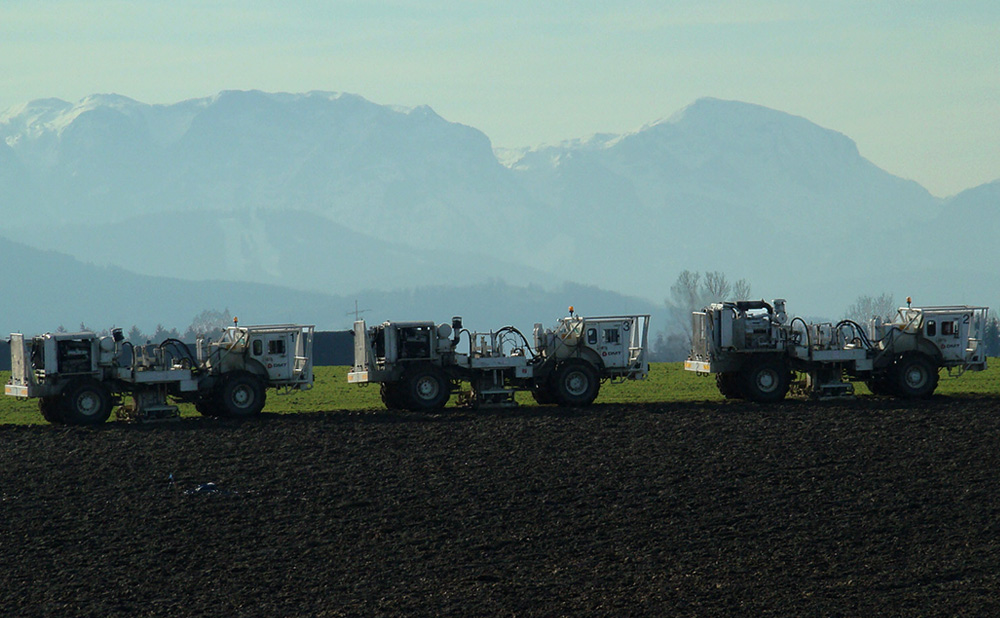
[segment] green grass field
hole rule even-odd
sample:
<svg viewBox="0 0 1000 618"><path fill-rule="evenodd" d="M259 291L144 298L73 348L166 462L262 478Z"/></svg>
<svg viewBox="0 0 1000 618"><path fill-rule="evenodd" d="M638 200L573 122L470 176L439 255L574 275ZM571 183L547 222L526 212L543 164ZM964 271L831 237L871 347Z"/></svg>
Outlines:
<svg viewBox="0 0 1000 618"><path fill-rule="evenodd" d="M603 383L597 403L653 403L663 401L719 401L723 399L716 389L714 378L684 371L682 363L656 363L651 366L650 375L646 380L616 384ZM315 384L312 390L282 395L270 390L265 411L278 414L341 410L355 411L383 409L377 385L361 386L348 384L346 380L347 367L318 367L315 371ZM1000 395L1000 360L994 360L988 370L981 372L969 372L957 378L950 378L944 370L936 394L958 396ZM37 401L3 396L0 400L0 424L45 424L38 410ZM536 405L529 393L519 393L517 399L523 405ZM183 404L181 408L182 416L198 416L192 405ZM864 384L855 384L857 394L870 394ZM6 384L10 372L0 372L0 381Z"/></svg>

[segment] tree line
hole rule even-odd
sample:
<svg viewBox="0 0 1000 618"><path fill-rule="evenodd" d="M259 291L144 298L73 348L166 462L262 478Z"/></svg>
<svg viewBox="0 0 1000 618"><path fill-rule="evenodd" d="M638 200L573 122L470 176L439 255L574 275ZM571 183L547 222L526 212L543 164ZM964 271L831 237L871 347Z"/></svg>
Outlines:
<svg viewBox="0 0 1000 618"><path fill-rule="evenodd" d="M184 331L180 331L176 328L167 328L158 323L153 333L145 333L136 325L132 325L130 329L124 333L126 339L134 345L140 345L148 343L158 344L169 339L176 339L187 342L194 342L199 335L212 339L218 339L226 327L234 324L228 308L221 312L214 310L205 310L194 317L191 323ZM80 331L88 331L97 332L102 335L109 335L108 329L98 330L89 328L85 323L80 323ZM68 332L61 324L56 332Z"/></svg>

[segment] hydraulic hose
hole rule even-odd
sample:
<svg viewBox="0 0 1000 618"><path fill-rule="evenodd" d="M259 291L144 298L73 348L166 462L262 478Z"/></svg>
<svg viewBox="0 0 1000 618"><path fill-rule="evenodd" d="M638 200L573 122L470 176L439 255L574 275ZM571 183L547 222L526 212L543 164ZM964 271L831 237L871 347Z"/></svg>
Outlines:
<svg viewBox="0 0 1000 618"><path fill-rule="evenodd" d="M809 359L812 360L813 352L811 342L811 337L809 331L809 327L803 318L796 316L789 322L789 326L793 325L797 321L801 322L803 326L806 338L806 342L807 348L809 352Z"/></svg>

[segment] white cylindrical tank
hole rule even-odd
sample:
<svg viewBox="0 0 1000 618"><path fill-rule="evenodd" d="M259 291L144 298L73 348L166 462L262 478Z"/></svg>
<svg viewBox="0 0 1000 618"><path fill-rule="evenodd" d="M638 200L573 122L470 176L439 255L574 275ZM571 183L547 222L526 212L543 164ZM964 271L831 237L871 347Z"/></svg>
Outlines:
<svg viewBox="0 0 1000 618"><path fill-rule="evenodd" d="M773 304L775 320L777 324L784 324L787 318L786 309L785 307L786 303L786 299L774 299Z"/></svg>

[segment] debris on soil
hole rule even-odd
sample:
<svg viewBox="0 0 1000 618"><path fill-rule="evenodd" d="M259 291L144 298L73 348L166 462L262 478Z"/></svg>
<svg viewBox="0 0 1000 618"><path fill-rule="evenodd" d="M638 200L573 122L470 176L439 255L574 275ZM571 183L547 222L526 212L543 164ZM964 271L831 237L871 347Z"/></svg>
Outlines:
<svg viewBox="0 0 1000 618"><path fill-rule="evenodd" d="M208 493L224 495L231 495L235 492L221 489L213 482L209 482L198 485L196 488L186 490L184 493L188 495L195 494L206 494Z"/></svg>

